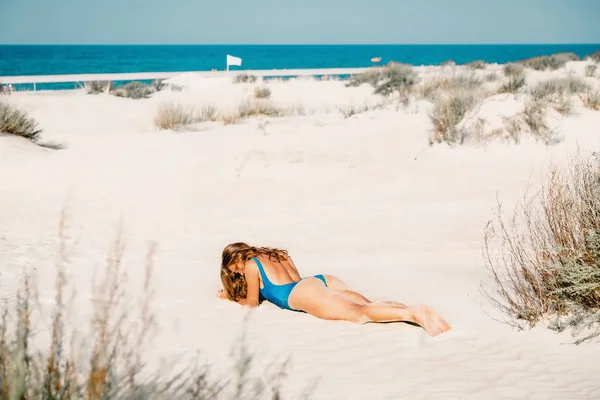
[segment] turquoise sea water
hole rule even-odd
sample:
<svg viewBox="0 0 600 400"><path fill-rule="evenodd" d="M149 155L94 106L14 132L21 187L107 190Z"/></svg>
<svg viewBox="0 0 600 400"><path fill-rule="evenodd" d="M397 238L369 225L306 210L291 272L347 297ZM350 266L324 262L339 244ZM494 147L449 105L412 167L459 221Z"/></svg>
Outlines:
<svg viewBox="0 0 600 400"><path fill-rule="evenodd" d="M434 65L450 59L459 64L481 59L489 63L504 63L541 55L547 55L560 52L573 52L581 57L600 50L600 44L559 44L555 45L0 45L0 76L17 75L40 75L100 73L193 71L217 69L224 70L226 54L243 58L243 66L230 69L270 69L367 67L374 65L370 60L374 57L382 57L380 65L393 61L417 65ZM52 85L38 85L38 89L63 88L72 88L74 84L56 84Z"/></svg>

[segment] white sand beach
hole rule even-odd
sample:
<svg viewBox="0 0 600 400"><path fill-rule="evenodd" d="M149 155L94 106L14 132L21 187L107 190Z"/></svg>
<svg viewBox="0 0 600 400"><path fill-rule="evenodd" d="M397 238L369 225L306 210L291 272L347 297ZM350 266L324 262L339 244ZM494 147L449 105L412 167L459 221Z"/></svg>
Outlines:
<svg viewBox="0 0 600 400"><path fill-rule="evenodd" d="M484 225L492 218L498 197L509 211L529 184L539 187L552 161L564 166L577 149L587 152L600 150L600 112L585 108L574 95L572 115L550 114L548 123L561 141L550 146L524 135L519 144L495 139L484 145L429 145L431 101L414 97L406 107L374 94L372 86L346 87L344 81L305 79L235 84L229 79L182 79L180 91L163 90L139 101L106 94L89 95L82 91L18 92L0 99L25 111L43 127L42 140L65 144L62 150L50 150L16 137L0 136L0 297L11 298L21 285L24 270L36 276L40 305L49 311L53 305L60 212L65 207L68 214L69 262L67 276L78 297L73 306L72 327L84 332L90 325L93 275L103 266L120 219L124 226L129 293L134 295L142 288L147 241L158 242L153 279L158 330L147 352L151 365L199 353L217 371L230 371L230 349L241 333L245 315L250 314L247 331L250 350L258 355L259 363L289 357L291 361L283 392L297 397L314 380L318 380L311 399L592 399L600 397L600 347L597 340L575 346L570 332L556 333L542 325L521 332L497 320L505 318L484 299L480 286L492 284L482 256ZM236 241L288 249L302 275L330 273L373 300L394 300L413 305L429 304L451 323L452 330L433 339L418 327L402 324L360 325L320 320L305 314L285 311L267 303L252 311L218 298L220 257L224 245ZM158 130L153 122L159 105L172 101L201 108L210 105L223 112L254 96L256 86L270 87L272 104L300 112L282 117L255 116L225 126L221 121L199 123L180 131ZM479 112L491 122L522 107L522 96L508 93L486 99ZM555 76L576 75L599 88L599 78L584 77L582 60L552 72L528 71L528 84ZM459 67L420 67L421 78L462 73ZM491 65L476 74L502 73L502 66ZM346 118L343 110L369 108Z"/></svg>

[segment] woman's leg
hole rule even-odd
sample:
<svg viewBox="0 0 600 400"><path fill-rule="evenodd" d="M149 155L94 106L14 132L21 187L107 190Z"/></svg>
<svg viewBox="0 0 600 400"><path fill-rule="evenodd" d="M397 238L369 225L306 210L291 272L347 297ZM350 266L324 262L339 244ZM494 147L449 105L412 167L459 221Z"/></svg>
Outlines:
<svg viewBox="0 0 600 400"><path fill-rule="evenodd" d="M409 322L417 324L423 327L429 335L434 336L446 331L450 328L448 324L432 310L427 307L420 307L415 309L399 307L390 304L378 303L359 304L328 288L317 278L307 278L300 282L290 294L289 303L292 308L300 310L322 319L335 320L344 320L358 323L379 322Z"/></svg>
<svg viewBox="0 0 600 400"><path fill-rule="evenodd" d="M323 275L326 281L329 288L335 292L340 294L356 303L363 305L372 303L373 302L361 294L352 290L343 282L335 276L331 275ZM408 306L402 303L394 301L385 301L382 303L390 304L395 306L404 308L408 308Z"/></svg>

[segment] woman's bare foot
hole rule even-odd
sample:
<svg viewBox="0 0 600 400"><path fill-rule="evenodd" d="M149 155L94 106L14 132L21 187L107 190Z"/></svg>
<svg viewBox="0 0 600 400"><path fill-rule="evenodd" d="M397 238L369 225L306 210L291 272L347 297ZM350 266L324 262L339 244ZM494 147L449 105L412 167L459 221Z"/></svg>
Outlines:
<svg viewBox="0 0 600 400"><path fill-rule="evenodd" d="M416 315L417 323L423 327L427 333L431 336L436 336L450 329L450 325L434 311L434 310L427 306L421 306L417 308Z"/></svg>

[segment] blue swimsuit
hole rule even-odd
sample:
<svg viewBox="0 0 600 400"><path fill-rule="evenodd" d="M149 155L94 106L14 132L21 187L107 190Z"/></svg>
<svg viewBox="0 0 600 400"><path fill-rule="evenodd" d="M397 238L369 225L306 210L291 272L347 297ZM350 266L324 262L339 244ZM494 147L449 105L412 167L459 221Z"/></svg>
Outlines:
<svg viewBox="0 0 600 400"><path fill-rule="evenodd" d="M298 311L291 308L288 303L289 297L293 289L301 281L280 285L276 285L270 282L260 261L256 257L251 259L256 263L263 282L263 288L260 288L260 295L270 302L282 308L294 311ZM320 279L327 286L326 280L323 275L320 274L313 277Z"/></svg>

